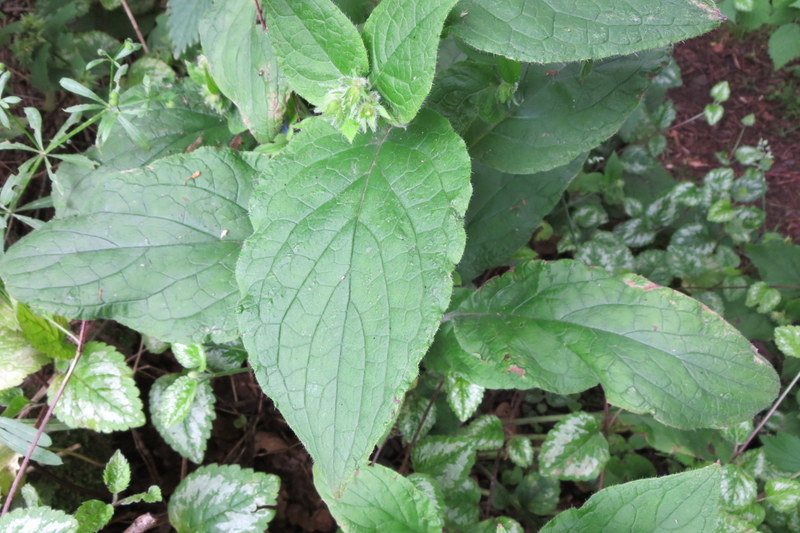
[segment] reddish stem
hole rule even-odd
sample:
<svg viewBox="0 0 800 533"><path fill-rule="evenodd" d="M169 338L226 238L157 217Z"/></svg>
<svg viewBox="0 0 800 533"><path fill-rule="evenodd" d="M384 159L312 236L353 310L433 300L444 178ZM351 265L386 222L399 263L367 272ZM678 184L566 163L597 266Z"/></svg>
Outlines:
<svg viewBox="0 0 800 533"><path fill-rule="evenodd" d="M81 321L80 332L76 352L64 377L44 416L36 434L26 454L10 488L2 509L0 517L8 513L15 494L27 469L31 458L41 437L44 433L47 424L53 413L54 409L78 363L82 354L88 331L88 322Z"/></svg>

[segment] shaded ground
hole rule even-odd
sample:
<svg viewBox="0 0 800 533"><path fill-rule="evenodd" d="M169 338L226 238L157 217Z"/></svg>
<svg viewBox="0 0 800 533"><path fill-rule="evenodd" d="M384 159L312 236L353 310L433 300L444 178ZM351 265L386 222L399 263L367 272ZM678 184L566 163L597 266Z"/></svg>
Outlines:
<svg viewBox="0 0 800 533"><path fill-rule="evenodd" d="M775 73L766 50L767 35L752 34L740 39L733 36L725 28L704 36L687 41L675 47L675 57L681 69L684 85L670 91L669 96L675 103L678 124L701 112L710 100L709 89L718 82L727 80L731 88L731 97L724 105L726 114L716 126L709 126L702 118L674 128L669 133L669 147L665 155L666 167L676 173L676 177L700 178L711 169L720 166L714 154L719 151L732 152L741 131L740 119L753 112L757 118L755 126L745 129L740 145L755 145L761 137L767 140L775 160L772 169L766 173L769 187L767 195L767 229L777 229L800 243L800 128L800 77L793 76L790 67Z"/></svg>

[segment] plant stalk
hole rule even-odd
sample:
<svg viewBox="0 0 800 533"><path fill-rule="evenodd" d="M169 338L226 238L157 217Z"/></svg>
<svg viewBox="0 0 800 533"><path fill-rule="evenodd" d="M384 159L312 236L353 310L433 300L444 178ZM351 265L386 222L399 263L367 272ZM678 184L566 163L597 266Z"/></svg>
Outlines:
<svg viewBox="0 0 800 533"><path fill-rule="evenodd" d="M88 321L81 321L80 331L76 353L72 360L68 369L58 389L43 418L36 434L23 460L12 484L3 506L0 517L8 513L15 494L20 484L32 456L49 420L52 416L54 409L64 390L79 361L83 351L88 331Z"/></svg>
<svg viewBox="0 0 800 533"><path fill-rule="evenodd" d="M795 385L800 379L800 372L799 372L793 379L763 418L761 421L744 442L736 449L730 460L731 462L744 452L752 441L758 434L774 413Z"/></svg>

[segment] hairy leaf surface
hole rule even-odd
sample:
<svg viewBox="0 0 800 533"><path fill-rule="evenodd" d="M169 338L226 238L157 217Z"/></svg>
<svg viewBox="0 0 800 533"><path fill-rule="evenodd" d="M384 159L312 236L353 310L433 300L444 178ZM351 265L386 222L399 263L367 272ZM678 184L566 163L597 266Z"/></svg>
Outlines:
<svg viewBox="0 0 800 533"><path fill-rule="evenodd" d="M409 123L418 111L431 88L435 70L439 38L445 18L457 0L383 0L374 10L364 26L363 38L369 52L371 66L370 79L391 106L395 118L402 123Z"/></svg>
<svg viewBox="0 0 800 533"><path fill-rule="evenodd" d="M721 475L719 466L710 466L705 468L659 478L640 480L607 488L595 494L579 509L571 509L561 513L539 531L543 533L594 533L598 531L669 531L691 533L716 533L720 516L720 487Z"/></svg>
<svg viewBox="0 0 800 533"><path fill-rule="evenodd" d="M217 3L205 13L200 26L200 36L203 52L206 56L211 74L220 90L235 103L245 124L257 140L263 143L270 141L280 130L290 92L287 81L281 72L269 37L256 21L256 4L251 0L227 0Z"/></svg>
<svg viewBox="0 0 800 533"><path fill-rule="evenodd" d="M348 486L342 498L336 498L327 486L323 484L317 485L321 495L328 504L331 513L344 530L355 533L360 532L367 533L377 531L408 531L433 533L442 531L443 523L435 504L428 496L416 488L412 482L398 473L379 464L359 469L356 479Z"/></svg>
<svg viewBox="0 0 800 533"><path fill-rule="evenodd" d="M255 234L245 243L236 273L244 297L239 327L258 380L308 449L333 492L338 494L391 422L448 303L452 285L450 274L463 249L464 237L461 221L469 195L469 161L463 144L443 118L426 110L406 129L393 129L378 137L359 135L351 145L331 126L319 119L306 120L290 145L271 162L256 189L250 208Z"/></svg>
<svg viewBox="0 0 800 533"><path fill-rule="evenodd" d="M638 105L640 95L647 88L650 75L658 69L665 58L663 50L632 56L625 56L594 63L589 73L582 73L582 65L575 63L569 64L529 65L517 93L520 105L506 108L503 114L492 122L475 121L464 135L472 156L481 162L496 169L513 174L532 174L564 165L582 153L593 148L616 132L627 117Z"/></svg>
<svg viewBox="0 0 800 533"><path fill-rule="evenodd" d="M320 105L327 91L338 85L341 78L349 76L365 76L369 68L367 53L358 31L340 9L329 0L271 0L265 3L265 18L272 43L291 86L299 95L315 105Z"/></svg>
<svg viewBox="0 0 800 533"><path fill-rule="evenodd" d="M163 159L145 168L109 175L99 187L84 197L82 214L53 220L11 247L0 263L0 269L9 291L15 298L53 313L73 318L110 318L163 340L189 343L207 339L228 340L236 336L234 309L238 298L233 272L242 241L251 234L251 228L245 207L249 198L253 168L233 152L199 149L194 152Z"/></svg>
<svg viewBox="0 0 800 533"><path fill-rule="evenodd" d="M714 4L705 0L602 0L594 2L576 2L567 4L550 0L462 0L458 7L461 16L460 22L453 27L453 32L478 49L526 62L542 63L575 61L629 54L639 51L663 46L699 35L716 27L724 18Z"/></svg>
<svg viewBox="0 0 800 533"><path fill-rule="evenodd" d="M534 262L525 265L487 284L448 315L453 319L455 334L464 350L512 365L508 370L527 380L530 386L562 393L579 392L601 382L610 403L637 413L650 413L661 422L680 428L725 427L750 418L773 401L779 387L775 371L736 329L700 303L671 289L660 287L638 276L616 277L573 261Z"/></svg>

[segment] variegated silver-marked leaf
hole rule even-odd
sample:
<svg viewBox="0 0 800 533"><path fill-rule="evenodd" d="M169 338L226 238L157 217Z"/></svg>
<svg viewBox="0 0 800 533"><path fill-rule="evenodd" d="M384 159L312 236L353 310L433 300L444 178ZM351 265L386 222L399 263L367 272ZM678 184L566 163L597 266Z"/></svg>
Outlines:
<svg viewBox="0 0 800 533"><path fill-rule="evenodd" d="M125 362L124 356L112 347L101 342L92 342L85 345L82 357L78 363L57 404L54 413L59 419L70 427L91 429L100 432L108 432L124 430L144 425L145 419L138 390L132 376L132 371ZM48 394L51 398L58 389L65 375L59 374L52 380Z"/></svg>
<svg viewBox="0 0 800 533"><path fill-rule="evenodd" d="M176 488L169 501L168 510L170 524L180 533L209 533L216 532L237 533L262 533L275 515L275 510L271 508L277 503L277 497L280 481L277 476L258 472L235 465L208 465L200 468L188 475Z"/></svg>

